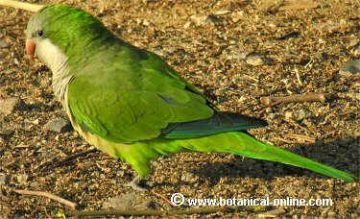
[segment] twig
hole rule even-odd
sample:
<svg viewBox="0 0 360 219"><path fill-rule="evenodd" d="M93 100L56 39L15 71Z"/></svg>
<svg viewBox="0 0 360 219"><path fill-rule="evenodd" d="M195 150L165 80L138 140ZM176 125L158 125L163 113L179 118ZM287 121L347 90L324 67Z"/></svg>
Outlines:
<svg viewBox="0 0 360 219"><path fill-rule="evenodd" d="M43 5L35 4L22 2L11 0L0 0L0 5L4 6L8 6L9 7L21 9L29 11L36 12L40 10L45 6Z"/></svg>
<svg viewBox="0 0 360 219"><path fill-rule="evenodd" d="M297 94L288 96L278 97L264 97L260 98L260 102L265 105L270 106L276 105L282 103L291 103L298 102L296 103L307 102L320 102L324 103L326 100L328 95L327 94L319 93L306 93L304 94Z"/></svg>
<svg viewBox="0 0 360 219"><path fill-rule="evenodd" d="M287 134L286 137L290 138L295 139L300 143L310 143L314 144L316 142L316 138L314 137L303 135L291 133Z"/></svg>
<svg viewBox="0 0 360 219"><path fill-rule="evenodd" d="M299 71L295 71L296 77L298 82L300 86L303 86L303 83L300 76Z"/></svg>
<svg viewBox="0 0 360 219"><path fill-rule="evenodd" d="M167 203L171 205L169 206L175 206L171 203L172 202L168 200L170 199L168 199L164 196L160 194L153 191L150 191L150 193L165 201Z"/></svg>
<svg viewBox="0 0 360 219"><path fill-rule="evenodd" d="M273 137L272 139L276 141L280 141L287 144L294 144L294 142L287 139L286 139L279 137Z"/></svg>
<svg viewBox="0 0 360 219"><path fill-rule="evenodd" d="M74 210L75 209L77 204L73 202L67 200L60 197L47 192L39 191L20 190L15 190L13 191L19 194L25 195L29 195L40 196L45 197L51 199L65 205Z"/></svg>
<svg viewBox="0 0 360 219"><path fill-rule="evenodd" d="M155 216L176 215L180 215L203 214L207 214L219 212L232 212L236 210L234 208L224 207L209 207L207 208L199 208L179 209L166 211L156 210L135 210L131 209L127 210L111 210L89 211L76 211L70 216L79 217L94 217L117 216Z"/></svg>

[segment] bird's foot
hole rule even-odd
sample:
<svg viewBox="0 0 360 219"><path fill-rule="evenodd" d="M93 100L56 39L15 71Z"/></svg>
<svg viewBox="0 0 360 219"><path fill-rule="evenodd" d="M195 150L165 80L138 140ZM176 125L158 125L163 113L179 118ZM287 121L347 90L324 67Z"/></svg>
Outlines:
<svg viewBox="0 0 360 219"><path fill-rule="evenodd" d="M142 181L141 177L137 176L135 176L132 181L126 184L126 186L130 187L135 190L138 191L142 191L140 192L147 191L147 189L142 185L141 184L141 179Z"/></svg>

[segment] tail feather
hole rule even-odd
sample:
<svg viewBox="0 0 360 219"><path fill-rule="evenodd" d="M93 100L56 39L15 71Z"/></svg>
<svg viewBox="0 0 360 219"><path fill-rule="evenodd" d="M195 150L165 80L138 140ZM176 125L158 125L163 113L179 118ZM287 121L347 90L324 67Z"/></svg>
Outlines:
<svg viewBox="0 0 360 219"><path fill-rule="evenodd" d="M346 182L351 182L355 180L355 176L346 172L338 170L329 166L317 162L282 149L267 143L261 142L249 135L243 132L230 132L198 138L167 141L153 145L159 153L164 154L168 151L169 147L173 149L182 147L193 151L208 152L226 152L256 159L278 162L310 170L324 175L342 180Z"/></svg>
<svg viewBox="0 0 360 219"><path fill-rule="evenodd" d="M240 133L241 138L245 139L250 144L264 149L257 152L257 150L253 151L252 150L246 151L236 150L236 148L230 149L229 152L240 155L246 156L251 158L272 161L290 165L310 170L327 176L335 178L340 179L346 182L350 182L354 181L355 177L347 172L341 171L331 167L312 160L279 148L268 143L261 142L244 133Z"/></svg>

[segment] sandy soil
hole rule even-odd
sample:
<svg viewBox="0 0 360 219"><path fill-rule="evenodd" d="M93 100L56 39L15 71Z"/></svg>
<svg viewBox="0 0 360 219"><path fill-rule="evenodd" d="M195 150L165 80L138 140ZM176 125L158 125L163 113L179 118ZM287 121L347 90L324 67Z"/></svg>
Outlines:
<svg viewBox="0 0 360 219"><path fill-rule="evenodd" d="M357 0L342 1L320 0L284 1L280 0L262 1L145 1L95 1L35 1L43 3L63 2L86 10L99 18L120 37L137 46L159 54L184 77L203 90L219 109L264 119L269 123L268 127L251 131L257 138L271 142L300 154L359 176L359 74L339 71L346 61L360 57L359 41L360 4ZM183 153L161 159L153 164L153 173L149 179L151 186L149 191L135 193L125 185L132 177L133 173L129 166L100 152L95 151L72 130L52 131L45 127L48 122L60 118L66 118L60 105L55 99L51 87L51 72L37 60L28 60L24 54L24 31L31 13L0 7L0 101L8 101L10 108L0 116L1 194L1 218L46 218L71 214L70 209L64 205L46 198L21 195L14 191L19 189L45 191L76 203L78 210L99 210L110 205L119 208L136 206L139 210L154 209L160 210L179 209L170 205L168 200L173 193L178 192L193 198L261 198L267 195L271 198L332 198L334 206L258 207L239 207L235 213L222 211L194 216L251 217L264 215L281 216L299 215L329 217L337 216L359 218L359 183L346 183L296 168L224 154ZM299 94L317 92L331 95L326 102L290 103L267 107L259 101L261 97ZM68 157L89 150L75 158Z"/></svg>

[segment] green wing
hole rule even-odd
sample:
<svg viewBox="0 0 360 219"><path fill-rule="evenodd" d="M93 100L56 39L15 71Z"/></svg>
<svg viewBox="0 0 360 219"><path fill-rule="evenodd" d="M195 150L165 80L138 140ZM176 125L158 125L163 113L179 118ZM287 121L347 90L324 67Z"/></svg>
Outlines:
<svg viewBox="0 0 360 219"><path fill-rule="evenodd" d="M212 116L213 110L206 105L206 100L173 72L168 65L155 55L129 46L124 45L116 49L112 50L107 49L88 60L83 69L77 69L77 73L69 84L68 91L68 101L70 110L76 122L84 129L111 141L125 143L156 138L160 135L162 130L172 123L178 123L205 119Z"/></svg>
<svg viewBox="0 0 360 219"><path fill-rule="evenodd" d="M241 130L259 127L266 125L264 122L239 116L219 114L214 112L200 92L180 78L171 68L156 55L124 44L112 50L107 49L88 60L83 69L77 69L77 74L70 83L68 90L68 101L70 110L75 120L83 129L98 135L110 141L122 143L129 143L161 137L172 139L198 137L228 131Z"/></svg>

